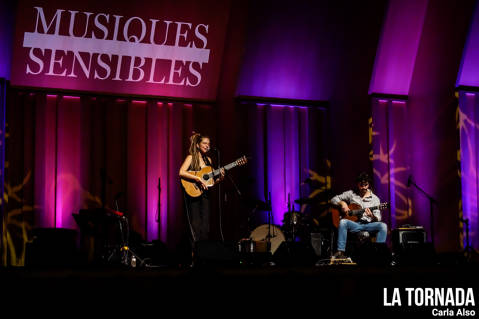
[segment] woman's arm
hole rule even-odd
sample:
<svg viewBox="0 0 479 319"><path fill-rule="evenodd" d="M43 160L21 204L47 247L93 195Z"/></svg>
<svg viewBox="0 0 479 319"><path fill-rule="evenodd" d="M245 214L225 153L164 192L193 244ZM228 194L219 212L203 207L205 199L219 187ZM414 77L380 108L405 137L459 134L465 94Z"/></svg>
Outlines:
<svg viewBox="0 0 479 319"><path fill-rule="evenodd" d="M224 180L225 172L225 171L223 167L220 171L220 174L219 179L218 177L215 181L215 185L219 183Z"/></svg>
<svg viewBox="0 0 479 319"><path fill-rule="evenodd" d="M187 171L191 164L192 160L192 156L188 155L181 166L179 172L179 176L184 179L198 183L202 189L206 189L208 186L204 183L200 177L189 173Z"/></svg>
<svg viewBox="0 0 479 319"><path fill-rule="evenodd" d="M221 182L222 181L223 181L225 175L225 171L223 167L220 171L220 177L216 179L215 180L214 185L215 185ZM210 157L208 157L209 162L212 166L212 161Z"/></svg>

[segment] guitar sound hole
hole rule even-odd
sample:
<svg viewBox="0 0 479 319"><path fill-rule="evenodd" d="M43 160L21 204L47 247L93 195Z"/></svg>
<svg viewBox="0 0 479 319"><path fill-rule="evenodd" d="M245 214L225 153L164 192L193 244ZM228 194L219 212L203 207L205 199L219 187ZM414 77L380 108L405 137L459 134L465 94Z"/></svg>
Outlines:
<svg viewBox="0 0 479 319"><path fill-rule="evenodd" d="M209 177L210 178L208 174L204 174L206 175L203 175L203 180L207 181L208 179L209 181Z"/></svg>

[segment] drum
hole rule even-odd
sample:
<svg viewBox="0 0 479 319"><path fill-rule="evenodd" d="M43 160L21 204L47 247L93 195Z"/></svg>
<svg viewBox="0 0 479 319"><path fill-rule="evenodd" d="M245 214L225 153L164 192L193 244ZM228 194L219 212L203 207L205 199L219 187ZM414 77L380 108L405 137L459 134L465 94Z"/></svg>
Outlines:
<svg viewBox="0 0 479 319"><path fill-rule="evenodd" d="M281 243L285 241L285 237L283 233L279 227L275 225L270 225L270 231L271 239L270 237L271 249L271 253L274 254L281 244ZM254 229L250 236L251 239L256 242L256 246L262 246L261 244L267 243L269 224L263 224Z"/></svg>

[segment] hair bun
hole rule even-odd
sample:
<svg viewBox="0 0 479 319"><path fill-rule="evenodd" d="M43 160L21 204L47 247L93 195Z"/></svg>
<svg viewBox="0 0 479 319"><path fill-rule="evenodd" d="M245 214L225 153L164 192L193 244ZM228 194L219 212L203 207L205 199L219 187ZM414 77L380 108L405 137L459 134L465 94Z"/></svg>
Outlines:
<svg viewBox="0 0 479 319"><path fill-rule="evenodd" d="M199 138L197 137L201 137L201 134L194 131L192 131L192 136L191 134L190 140L192 143L197 139Z"/></svg>

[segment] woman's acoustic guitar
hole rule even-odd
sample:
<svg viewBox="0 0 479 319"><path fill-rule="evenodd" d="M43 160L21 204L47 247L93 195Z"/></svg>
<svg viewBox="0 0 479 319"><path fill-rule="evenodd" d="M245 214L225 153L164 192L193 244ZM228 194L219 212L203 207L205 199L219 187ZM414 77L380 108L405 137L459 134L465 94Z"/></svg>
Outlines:
<svg viewBox="0 0 479 319"><path fill-rule="evenodd" d="M220 171L223 167L225 171L227 171L235 167L244 165L248 162L246 156L242 156L242 157L231 163L215 170L211 166L207 166L203 167L200 171L187 171L191 174L200 177L207 187L212 187L216 178L220 177ZM181 183L185 191L189 196L194 197L199 197L203 192L203 191L196 182L181 178Z"/></svg>

